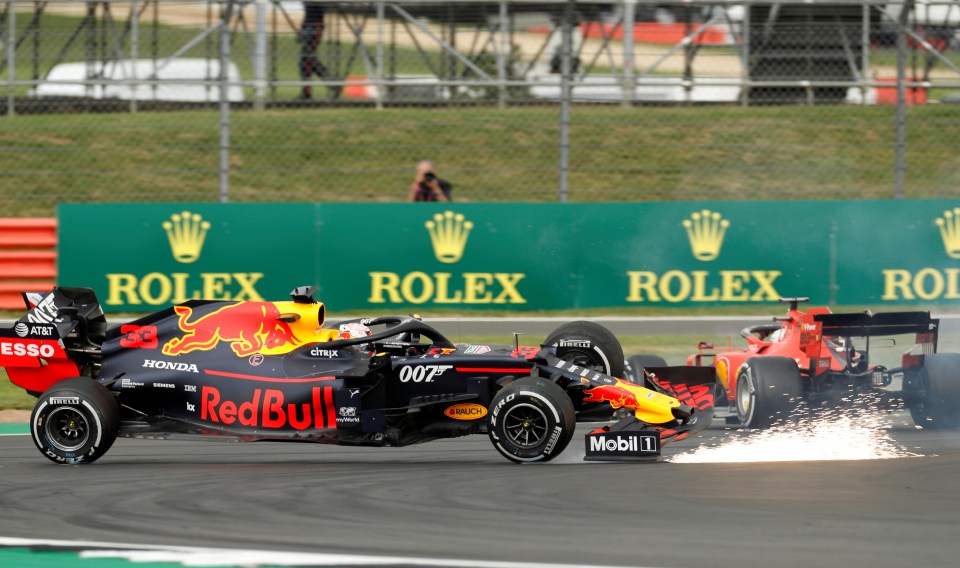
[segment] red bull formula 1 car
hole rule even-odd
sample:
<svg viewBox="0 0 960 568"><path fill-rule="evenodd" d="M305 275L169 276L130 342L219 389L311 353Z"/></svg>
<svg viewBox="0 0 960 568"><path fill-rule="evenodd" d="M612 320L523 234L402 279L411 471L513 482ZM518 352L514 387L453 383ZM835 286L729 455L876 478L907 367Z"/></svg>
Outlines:
<svg viewBox="0 0 960 568"><path fill-rule="evenodd" d="M863 395L872 394L872 403L889 409L908 408L916 425L931 429L960 428L960 353L937 353L939 321L926 312L915 311L882 313L832 313L828 307L812 307L804 312L797 307L808 298L787 298L779 301L790 304L786 316L774 318L774 322L752 326L740 331L747 343L745 347L719 347L701 341L698 352L687 359L690 366L712 365L718 380L718 416L725 412L746 428L764 428L797 415L805 404L809 409L833 408L854 402ZM636 360L633 366L656 370L647 360Z"/></svg>
<svg viewBox="0 0 960 568"><path fill-rule="evenodd" d="M117 436L159 438L184 434L240 440L304 441L361 446L397 446L484 432L503 456L515 462L545 462L559 455L573 438L576 421L602 415L609 423L585 435L585 459L656 459L663 443L693 435L711 422L715 381L712 371L685 367L666 368L643 377L650 389L622 379L624 363L621 345L607 329L589 322L572 322L557 329L540 347L457 344L417 318L393 316L345 321L324 329L325 306L313 299L313 287L297 288L286 302L233 302L194 300L110 329L92 289L59 287L47 294L23 294L29 310L11 329L0 329L0 361L11 381L39 398L30 418L33 441L46 458L61 464L90 464L108 450Z"/></svg>

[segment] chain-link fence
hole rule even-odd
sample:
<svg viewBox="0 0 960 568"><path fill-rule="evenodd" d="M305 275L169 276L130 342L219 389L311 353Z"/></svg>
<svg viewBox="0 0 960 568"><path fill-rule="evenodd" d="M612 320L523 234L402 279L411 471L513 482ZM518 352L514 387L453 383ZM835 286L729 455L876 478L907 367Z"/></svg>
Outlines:
<svg viewBox="0 0 960 568"><path fill-rule="evenodd" d="M118 1L103 2L0 0L0 177L4 215L49 215L63 201L401 201L412 195L418 161L432 160L437 175L452 182L454 200L574 201L940 197L960 195L960 57L960 0L895 3L865 1L664 2L456 2Z"/></svg>

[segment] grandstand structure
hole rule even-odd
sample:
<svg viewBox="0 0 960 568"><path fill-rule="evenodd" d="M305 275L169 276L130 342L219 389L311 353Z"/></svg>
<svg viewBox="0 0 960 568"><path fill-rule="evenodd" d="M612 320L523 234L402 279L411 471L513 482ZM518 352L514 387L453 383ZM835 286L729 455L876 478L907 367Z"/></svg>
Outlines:
<svg viewBox="0 0 960 568"><path fill-rule="evenodd" d="M221 95L214 89L222 80L230 83L229 101L262 107L292 103L290 94L307 82L317 86L318 95L307 104L406 104L455 100L504 104L560 99L564 78L570 81L569 95L576 101L635 103L771 103L876 102L882 83L899 75L890 61L871 65L871 48L891 48L901 36L913 65L908 88L929 87L932 80L960 82L960 67L947 55L955 45L960 16L959 0L916 4L866 1L795 2L780 0L751 3L623 0L619 2L580 0L575 2L519 1L317 2L327 11L324 32L315 52L323 72L304 76L297 67L304 3L278 0L220 0L181 2L167 0L63 1L0 1L0 30L5 56L0 63L0 84L6 83L8 112L53 109L56 97L130 102L133 107L158 102L218 102ZM562 74L563 54L569 54L568 76ZM17 100L25 93L37 100Z"/></svg>
<svg viewBox="0 0 960 568"><path fill-rule="evenodd" d="M0 0L0 118L0 154L16 157L0 162L0 183L18 191L0 193L0 208L48 217L61 201L151 201L163 198L190 201L395 201L408 194L412 164L429 157L455 184L455 198L472 201L617 201L804 198L829 199L954 196L960 186L960 122L951 103L960 102L960 0L766 0L748 3L724 0L526 0L310 1L323 17L307 27L305 2L284 0Z"/></svg>

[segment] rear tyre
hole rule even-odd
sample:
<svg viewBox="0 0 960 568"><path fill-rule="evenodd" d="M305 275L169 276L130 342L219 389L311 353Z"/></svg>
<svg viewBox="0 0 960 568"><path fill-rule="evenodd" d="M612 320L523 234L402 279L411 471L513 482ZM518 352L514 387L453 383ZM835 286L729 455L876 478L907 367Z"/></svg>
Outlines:
<svg viewBox="0 0 960 568"><path fill-rule="evenodd" d="M639 354L627 358L626 367L626 379L641 386L647 386L643 370L647 367L664 367L668 366L665 360L661 356L648 354Z"/></svg>
<svg viewBox="0 0 960 568"><path fill-rule="evenodd" d="M924 364L920 374L920 379L924 394L920 404L909 408L916 425L928 429L955 429L960 427L960 354L949 353L925 355Z"/></svg>
<svg viewBox="0 0 960 568"><path fill-rule="evenodd" d="M115 397L102 385L85 376L62 381L54 385L40 396L31 416L31 430L33 441L42 454L55 463L67 465L78 465L93 463L110 448L117 437L119 426L119 406Z"/></svg>
<svg viewBox="0 0 960 568"><path fill-rule="evenodd" d="M587 321L573 321L560 326L547 337L544 344L557 347L557 356L565 361L572 362L582 367L597 371L620 378L624 377L625 372L623 351L619 341L609 330L598 324Z"/></svg>
<svg viewBox="0 0 960 568"><path fill-rule="evenodd" d="M497 393L490 405L488 416L488 433L495 448L507 459L517 463L549 461L562 453L572 438L575 430L575 412L572 401L563 389L555 383L544 378L528 377L512 382Z"/></svg>
<svg viewBox="0 0 960 568"><path fill-rule="evenodd" d="M737 376L736 394L737 414L742 427L754 429L765 428L788 420L797 410L802 398L802 381L799 369L795 361L785 357L754 357L746 361L741 367Z"/></svg>

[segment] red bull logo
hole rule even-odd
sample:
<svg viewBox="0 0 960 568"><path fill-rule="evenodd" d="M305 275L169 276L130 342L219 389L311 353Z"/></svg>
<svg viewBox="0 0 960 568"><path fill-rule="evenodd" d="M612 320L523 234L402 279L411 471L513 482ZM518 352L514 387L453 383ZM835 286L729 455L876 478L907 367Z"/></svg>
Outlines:
<svg viewBox="0 0 960 568"><path fill-rule="evenodd" d="M607 402L615 409L624 408L634 411L634 415L640 420L652 424L663 424L674 420L672 408L680 406L680 401L672 397L617 378L615 384L603 384L584 390L585 397L583 402Z"/></svg>
<svg viewBox="0 0 960 568"><path fill-rule="evenodd" d="M250 399L239 403L229 400L222 400L219 389L209 386L203 386L201 394L201 420L228 425L238 423L243 426L276 429L292 428L296 430L336 428L336 417L333 399L333 389L329 387L312 387L310 401L297 404L285 401L284 391L276 389L255 389Z"/></svg>
<svg viewBox="0 0 960 568"><path fill-rule="evenodd" d="M215 348L221 341L228 342L238 357L246 357L257 353L264 354L279 354L286 353L301 343L288 323L280 319L281 311L271 302L237 302L192 319L193 309L186 306L177 306L173 308L179 317L178 326L186 334L181 337L172 339L165 344L162 350L164 354L174 356L198 350L207 351Z"/></svg>
<svg viewBox="0 0 960 568"><path fill-rule="evenodd" d="M612 385L602 385L583 391L587 396L583 402L608 402L615 410L624 407L632 409L637 408L638 404L636 394L630 390L623 388L620 383Z"/></svg>

